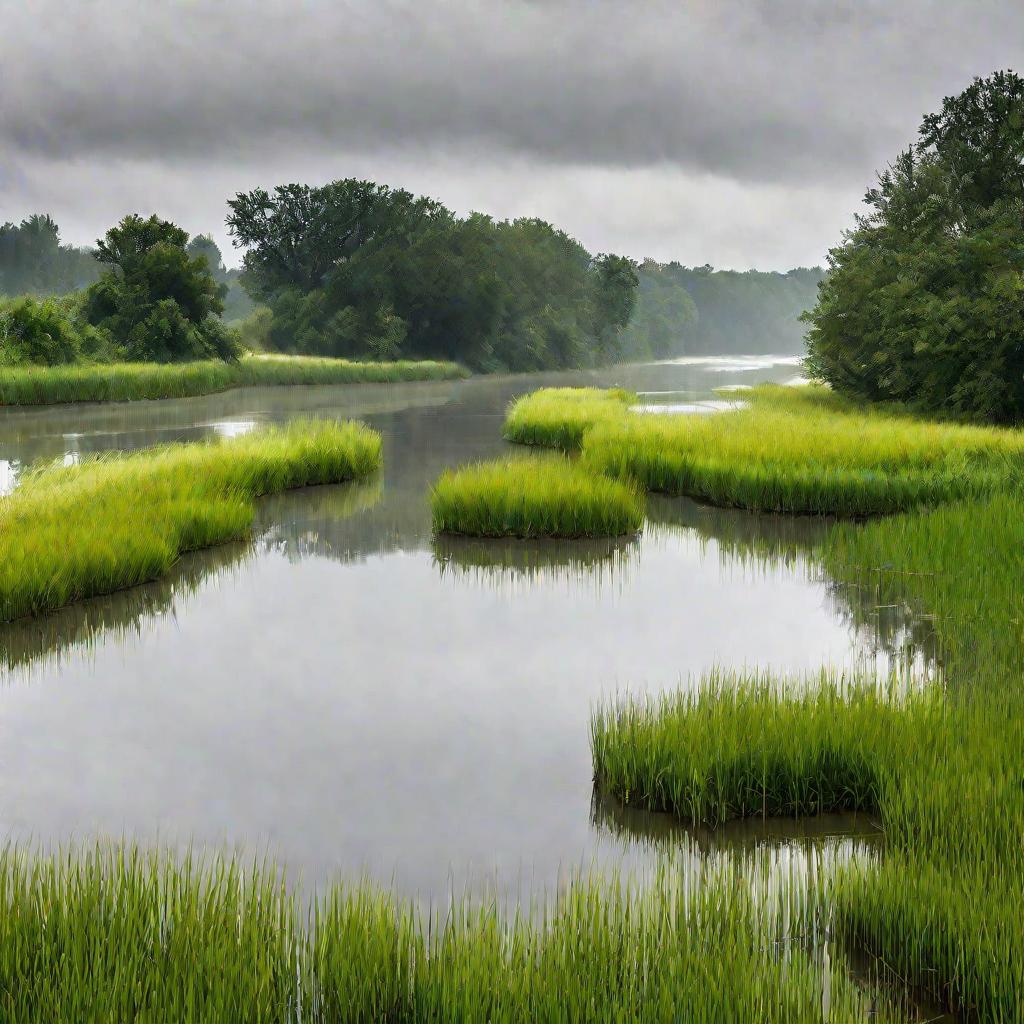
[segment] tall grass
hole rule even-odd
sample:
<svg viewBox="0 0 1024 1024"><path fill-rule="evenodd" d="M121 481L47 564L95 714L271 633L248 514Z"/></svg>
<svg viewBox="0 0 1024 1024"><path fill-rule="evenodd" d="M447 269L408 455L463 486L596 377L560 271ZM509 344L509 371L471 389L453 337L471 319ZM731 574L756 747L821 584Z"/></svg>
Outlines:
<svg viewBox="0 0 1024 1024"><path fill-rule="evenodd" d="M431 361L363 362L313 357L261 355L245 357L237 363L206 361L178 364L136 363L86 364L48 367L26 366L0 368L0 406L49 405L76 402L128 401L199 396L244 386L316 385L456 379L469 375L459 364Z"/></svg>
<svg viewBox="0 0 1024 1024"><path fill-rule="evenodd" d="M636 533L642 526L644 515L643 496L634 486L594 475L565 458L554 456L542 458L515 458L479 463L444 473L436 483L431 495L433 528L436 534L450 533L484 537L569 538L618 536Z"/></svg>
<svg viewBox="0 0 1024 1024"><path fill-rule="evenodd" d="M636 395L620 389L576 388L542 388L514 401L507 411L504 427L504 438L515 443L557 448L568 451L581 448L585 434L596 424L621 421L631 403L636 401Z"/></svg>
<svg viewBox="0 0 1024 1024"><path fill-rule="evenodd" d="M702 692L677 694L654 701L622 701L597 708L592 725L595 775L606 791L634 805L671 811L683 818L712 823L746 815L807 814L839 809L871 811L881 817L886 854L877 862L843 866L821 892L832 909L837 935L880 958L903 983L981 1021L1020 1021L1024 986L1024 846L1024 711L1024 610L1020 582L1024 574L1024 500L1015 491L862 524L840 523L823 539L818 554L831 575L847 586L864 588L863 605L899 603L928 616L942 656L940 682L886 690L874 680L786 683L759 677L711 677Z"/></svg>
<svg viewBox="0 0 1024 1024"><path fill-rule="evenodd" d="M84 855L69 853L36 859L9 847L0 854L0 1010L5 1020L28 1024L57 1021L257 1021L356 1024L360 1022L547 1022L757 1021L815 1024L864 1020L870 1000L792 927L807 912L801 900L772 907L734 875L708 876L697 889L681 889L672 870L664 869L648 888L597 885L582 877L536 916L506 917L493 907L456 902L444 912L424 916L366 884L329 890L305 912L273 867L244 870L235 862L175 861L160 855L100 847ZM884 1005L877 1020L896 1019Z"/></svg>
<svg viewBox="0 0 1024 1024"><path fill-rule="evenodd" d="M983 496L1018 484L1024 464L1024 434L1017 431L925 421L895 412L858 407L840 401L819 387L792 388L764 385L744 393L750 408L705 416L672 416L631 414L623 401L590 389L545 389L519 400L510 410L505 432L508 439L558 447L582 447L584 463L593 470L618 479L633 479L650 491L689 496L715 504L761 511L862 516L901 511L957 498Z"/></svg>
<svg viewBox="0 0 1024 1024"><path fill-rule="evenodd" d="M323 421L295 421L285 426L229 441L171 445L127 455L100 458L69 467L52 467L30 474L13 494L0 500L0 621L52 610L79 599L108 593L162 576L182 553L246 536L253 522L255 498L291 488L347 480L372 474L381 464L380 435L360 424Z"/></svg>

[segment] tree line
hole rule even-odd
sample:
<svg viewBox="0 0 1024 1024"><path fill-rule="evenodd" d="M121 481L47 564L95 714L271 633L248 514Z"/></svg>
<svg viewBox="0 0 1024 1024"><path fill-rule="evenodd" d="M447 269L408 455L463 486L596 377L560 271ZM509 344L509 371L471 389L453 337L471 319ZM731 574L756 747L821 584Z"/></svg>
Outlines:
<svg viewBox="0 0 1024 1024"><path fill-rule="evenodd" d="M0 361L8 363L122 359L169 361L233 357L245 347L359 359L431 358L458 361L477 371L522 371L590 366L614 361L672 357L689 352L793 351L799 340L798 314L809 304L818 271L735 273L590 253L567 233L540 219L497 220L479 213L460 218L438 201L367 181L346 179L319 186L293 184L241 193L229 201L228 231L243 254L241 270L227 270L217 244L208 234L190 238L180 227L156 217L126 216L89 250L63 245L53 219L40 215L0 228L0 294L21 296L0 306Z"/></svg>
<svg viewBox="0 0 1024 1024"><path fill-rule="evenodd" d="M814 304L818 285L825 273L821 268L798 268L782 273L777 272L716 270L709 265L690 268L675 262L663 264L647 259L638 266L639 285L635 312L623 336L623 354L630 359L668 358L685 354L802 353L805 328L801 321L802 314Z"/></svg>

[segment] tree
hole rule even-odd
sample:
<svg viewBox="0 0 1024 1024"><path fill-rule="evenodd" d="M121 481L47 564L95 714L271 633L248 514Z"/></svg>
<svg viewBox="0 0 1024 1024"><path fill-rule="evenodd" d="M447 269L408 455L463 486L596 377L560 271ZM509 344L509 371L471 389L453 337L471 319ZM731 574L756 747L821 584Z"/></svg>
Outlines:
<svg viewBox="0 0 1024 1024"><path fill-rule="evenodd" d="M348 179L317 188L292 184L235 196L228 221L235 243L245 248L244 277L249 292L273 309L269 343L282 350L359 358L429 357L459 360L474 368L524 370L586 365L618 351L618 339L632 309L637 277L630 261L615 256L592 257L577 241L542 220L528 218L499 222L477 212L461 219L435 201L368 182Z"/></svg>
<svg viewBox="0 0 1024 1024"><path fill-rule="evenodd" d="M226 221L237 246L247 247L244 262L248 282L256 297L268 300L279 288L296 287L306 291L323 286L329 272L341 261L351 257L362 245L392 237L407 240L425 219L448 212L432 200L367 181L344 179L319 187L297 184L277 186L272 194L260 188L227 201L231 211Z"/></svg>
<svg viewBox="0 0 1024 1024"><path fill-rule="evenodd" d="M0 225L0 294L15 295L25 294L66 293L95 281L99 269L90 252L61 244L58 226L48 214L34 214L18 224L8 223Z"/></svg>
<svg viewBox="0 0 1024 1024"><path fill-rule="evenodd" d="M109 333L128 359L168 362L207 358L232 358L236 353L236 343L220 321L226 287L215 282L205 256L190 256L186 249L188 234L177 226L154 215L147 219L130 214L98 241L95 257L109 268L87 292L84 310L87 321Z"/></svg>
<svg viewBox="0 0 1024 1024"><path fill-rule="evenodd" d="M899 155L864 197L870 210L829 254L829 275L820 287L817 305L808 315L808 368L840 392L858 399L898 401L923 410L988 421L1017 422L1024 417L1024 151L1020 142L1024 113L1024 82L1012 72L1000 72L975 82L959 96L945 99L941 112L924 118L917 144Z"/></svg>
<svg viewBox="0 0 1024 1024"><path fill-rule="evenodd" d="M625 257L609 254L600 254L594 260L593 330L603 356L608 356L619 353L619 337L629 322L636 304L636 294L639 282L635 262Z"/></svg>
<svg viewBox="0 0 1024 1024"><path fill-rule="evenodd" d="M209 270L215 281L226 284L228 280L228 272L224 265L222 253L216 242L210 234L194 235L185 248L190 257L205 257Z"/></svg>

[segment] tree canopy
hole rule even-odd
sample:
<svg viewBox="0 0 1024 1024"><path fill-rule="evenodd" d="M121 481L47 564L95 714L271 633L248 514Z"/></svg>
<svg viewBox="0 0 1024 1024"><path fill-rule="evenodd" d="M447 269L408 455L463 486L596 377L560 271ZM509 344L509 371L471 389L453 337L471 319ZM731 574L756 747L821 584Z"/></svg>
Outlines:
<svg viewBox="0 0 1024 1024"><path fill-rule="evenodd" d="M807 315L810 371L844 394L863 399L897 401L929 411L982 420L1014 422L1024 419L1024 80L1009 70L976 80L960 95L946 98L940 112L924 117L917 141L884 170L864 198L869 210L829 255L829 275L820 288L817 306Z"/></svg>
<svg viewBox="0 0 1024 1024"><path fill-rule="evenodd" d="M320 187L294 184L240 194L230 201L229 226L236 244L245 249L243 281L253 297L273 308L271 343L280 350L352 357L454 359L476 369L533 370L554 367L587 365L620 355L622 334L633 310L637 281L633 262L607 253L593 258L577 241L544 221L530 218L502 222L478 213L461 219L435 200L370 182L346 178Z"/></svg>
<svg viewBox="0 0 1024 1024"><path fill-rule="evenodd" d="M193 256L186 250L188 235L183 229L154 215L146 219L134 214L126 217L97 242L96 258L109 269L87 290L83 310L86 321L108 334L127 359L169 362L205 358L228 358L234 355L235 343L220 321L226 287L215 282L205 255Z"/></svg>

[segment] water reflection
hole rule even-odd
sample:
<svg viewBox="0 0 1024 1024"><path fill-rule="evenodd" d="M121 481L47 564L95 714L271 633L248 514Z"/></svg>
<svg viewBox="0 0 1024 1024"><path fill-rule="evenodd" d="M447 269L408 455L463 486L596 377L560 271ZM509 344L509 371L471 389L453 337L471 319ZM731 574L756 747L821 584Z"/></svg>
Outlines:
<svg viewBox="0 0 1024 1024"><path fill-rule="evenodd" d="M640 546L638 537L561 540L487 539L444 536L435 538L433 545L435 562L441 575L450 574L486 586L523 583L541 585L558 580L589 587L626 574L639 562Z"/></svg>
<svg viewBox="0 0 1024 1024"><path fill-rule="evenodd" d="M594 786L591 804L591 820L594 828L613 837L627 839L632 843L665 851L682 846L691 848L705 857L725 850L738 854L749 854L763 847L778 847L783 844L810 847L828 844L844 844L851 850L878 850L883 840L880 820L871 815L851 813L825 814L807 818L765 818L755 817L733 820L714 828L689 824L670 814L648 811L626 805Z"/></svg>

